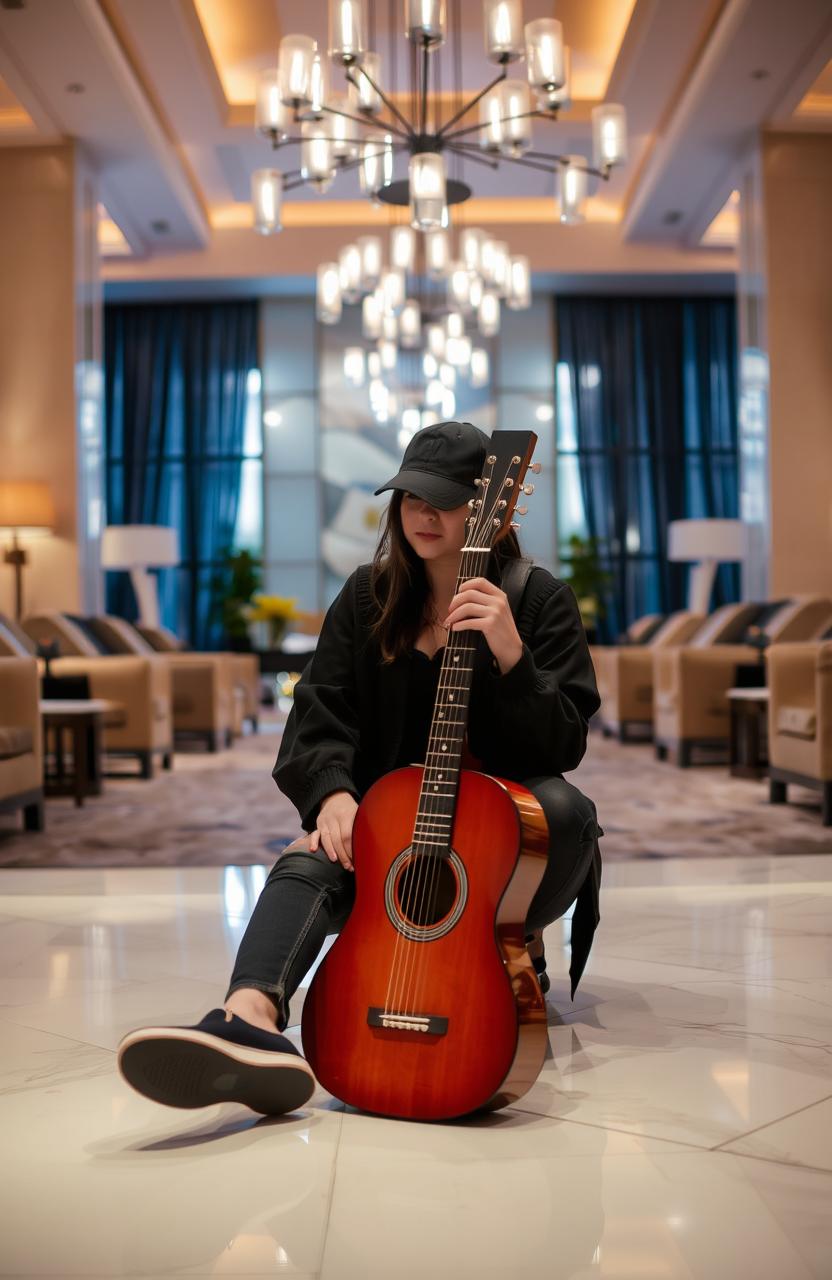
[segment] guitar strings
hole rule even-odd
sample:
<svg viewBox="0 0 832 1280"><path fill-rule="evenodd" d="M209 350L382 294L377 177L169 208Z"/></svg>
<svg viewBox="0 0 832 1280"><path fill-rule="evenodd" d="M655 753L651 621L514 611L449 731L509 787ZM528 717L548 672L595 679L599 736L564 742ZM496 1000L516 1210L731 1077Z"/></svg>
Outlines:
<svg viewBox="0 0 832 1280"><path fill-rule="evenodd" d="M447 771L456 770L456 779L451 784L442 783L443 792L436 792L436 806L433 807L434 793L429 789L437 783L431 780L431 774L437 777L443 765L439 752L456 736L459 724L467 717L446 718L435 734L432 723L423 775L422 795L426 795L425 812L432 824L423 840L430 842L435 833L433 820L440 814L443 820L443 844L446 836L450 851L454 814L446 815L441 806L444 799L450 798L443 787L451 785L451 798L458 797L462 752L457 759L461 762ZM464 674L456 664L464 652L473 657L476 647L470 632L449 634L437 694L436 710L438 710L440 692L450 696L442 702L446 709L456 695L467 687L470 693L469 673ZM424 922L433 915L441 875L440 861L444 861L443 855L432 853L418 855L418 868L408 901L416 906L409 914ZM421 944L418 941L411 941L410 951L406 953L400 985L403 989L401 1004L404 1012L412 1002L412 1013L418 1013L418 993L426 967L423 953L416 950ZM492 473L482 477L484 495L478 507L474 507L474 519L466 532L466 545L475 542L488 522L489 526L498 508L505 478L497 494L492 500L493 463L489 463ZM478 574L470 570L482 569L481 565L465 563L472 558L475 561L491 552L491 543L462 552L461 566L457 581L457 591L464 589L464 583ZM458 701L455 706L467 713L467 708ZM435 765L430 764L431 753L438 757Z"/></svg>
<svg viewBox="0 0 832 1280"><path fill-rule="evenodd" d="M439 809L434 809L430 792L426 792L427 763L431 749L431 739L442 740L442 728L447 728L447 721L435 734L432 722L417 808L417 818L411 845L412 860L407 870L408 878L407 906L417 901L421 893L421 882L427 855L416 852L415 848L431 839L430 831L435 829ZM411 967L411 960L415 962L416 950L421 944L417 940L404 937L401 929L396 929L397 934L385 1001L385 1012L408 1012L402 1006L402 997L407 986ZM448 660L454 648L448 636L436 695L455 689L453 681L453 662ZM476 537L482 524L485 502L481 501L479 508L472 507L473 523L466 527L465 542L469 543ZM457 590L462 579L461 572L457 579ZM491 479L484 474L481 480ZM399 960L402 950L405 956ZM391 989L393 997L391 1010Z"/></svg>

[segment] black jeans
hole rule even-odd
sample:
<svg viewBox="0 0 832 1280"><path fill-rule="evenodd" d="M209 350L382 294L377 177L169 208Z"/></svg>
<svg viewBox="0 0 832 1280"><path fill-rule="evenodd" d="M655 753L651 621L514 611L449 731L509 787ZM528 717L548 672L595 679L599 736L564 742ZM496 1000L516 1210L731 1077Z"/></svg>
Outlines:
<svg viewBox="0 0 832 1280"><path fill-rule="evenodd" d="M287 1026L289 1001L320 952L327 935L339 932L348 918L354 901L355 874L329 859L322 849L314 852L289 846L279 857L262 890L240 944L225 1001L237 988L254 988L269 994L277 1008L279 1029ZM523 783L538 798L549 824L550 850L546 870L529 908L526 923L527 932L543 928L565 914L587 877L597 846L598 829L594 803L560 776L531 778Z"/></svg>

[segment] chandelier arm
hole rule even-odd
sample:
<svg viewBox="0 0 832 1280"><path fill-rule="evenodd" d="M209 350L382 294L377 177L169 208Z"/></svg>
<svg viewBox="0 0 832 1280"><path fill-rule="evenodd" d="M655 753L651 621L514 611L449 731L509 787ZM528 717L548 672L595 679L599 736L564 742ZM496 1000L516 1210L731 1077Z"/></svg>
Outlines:
<svg viewBox="0 0 832 1280"><path fill-rule="evenodd" d="M329 114L334 114L350 120L368 128L377 127L381 127L390 132L409 141L411 134L406 134L396 127L385 122L379 122L373 119L355 115L328 106L324 106L320 109Z"/></svg>
<svg viewBox="0 0 832 1280"><path fill-rule="evenodd" d="M427 111L428 89L429 66L428 62L429 54L429 48L426 41L423 46L422 63L422 75L421 79L422 89L420 109L421 132L423 136L427 130Z"/></svg>
<svg viewBox="0 0 832 1280"><path fill-rule="evenodd" d="M499 161L486 159L476 148L469 149L454 145L448 145L445 149L463 158L486 166L496 171L499 167Z"/></svg>
<svg viewBox="0 0 832 1280"><path fill-rule="evenodd" d="M495 122L490 120L467 127L464 129L456 131L447 138L449 142L469 133L492 127ZM507 117L500 117L496 123L503 124L511 123L516 120L528 118L543 118L541 113L536 110L518 114Z"/></svg>
<svg viewBox="0 0 832 1280"><path fill-rule="evenodd" d="M438 131L436 135L438 139L445 139L446 132L484 97L493 88L507 78L507 65L503 65L500 75L498 76L458 110ZM446 139L447 141L469 130L461 130ZM483 126L475 126L479 128Z"/></svg>
<svg viewBox="0 0 832 1280"><path fill-rule="evenodd" d="M400 122L404 129L404 133L389 124L385 126L391 131L412 140L415 135L412 125L366 71L362 66L361 72L387 108ZM346 69L345 78L357 88L359 88L351 69ZM366 120L361 123L369 124Z"/></svg>
<svg viewBox="0 0 832 1280"><path fill-rule="evenodd" d="M556 172L556 168L551 165L541 164L525 157L529 154L524 152L523 156L515 156L501 152L498 164L503 162L515 164L552 174ZM463 153L467 159L479 158L474 153L479 151L475 144L458 144L460 150L464 149ZM560 157L553 157L553 159L560 159Z"/></svg>
<svg viewBox="0 0 832 1280"><path fill-rule="evenodd" d="M564 166L570 163L570 157L563 155L552 155L535 151L529 151L523 154L532 159L537 159L555 161ZM592 166L587 163L580 171L585 172L590 175L598 177L605 181L609 181L610 171L609 167L601 169Z"/></svg>

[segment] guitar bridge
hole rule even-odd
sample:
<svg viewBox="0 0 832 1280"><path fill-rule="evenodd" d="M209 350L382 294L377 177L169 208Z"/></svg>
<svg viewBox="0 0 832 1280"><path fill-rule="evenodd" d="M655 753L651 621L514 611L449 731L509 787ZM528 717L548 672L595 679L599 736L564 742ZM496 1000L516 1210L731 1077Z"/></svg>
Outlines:
<svg viewBox="0 0 832 1280"><path fill-rule="evenodd" d="M403 1013L387 1010L377 1007L369 1007L367 1019L368 1025L384 1029L391 1029L438 1035L443 1035L447 1033L448 1019L437 1015Z"/></svg>

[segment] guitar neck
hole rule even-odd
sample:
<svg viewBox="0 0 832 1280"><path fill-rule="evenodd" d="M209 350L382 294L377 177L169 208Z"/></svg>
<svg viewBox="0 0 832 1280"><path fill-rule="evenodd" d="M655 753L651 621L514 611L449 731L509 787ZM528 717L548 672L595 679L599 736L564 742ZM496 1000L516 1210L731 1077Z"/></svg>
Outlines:
<svg viewBox="0 0 832 1280"><path fill-rule="evenodd" d="M447 852L451 838L461 766L478 632L449 633L441 666L429 736L423 778L412 843L424 854ZM455 592L459 592L468 580L486 574L490 547L463 550Z"/></svg>

